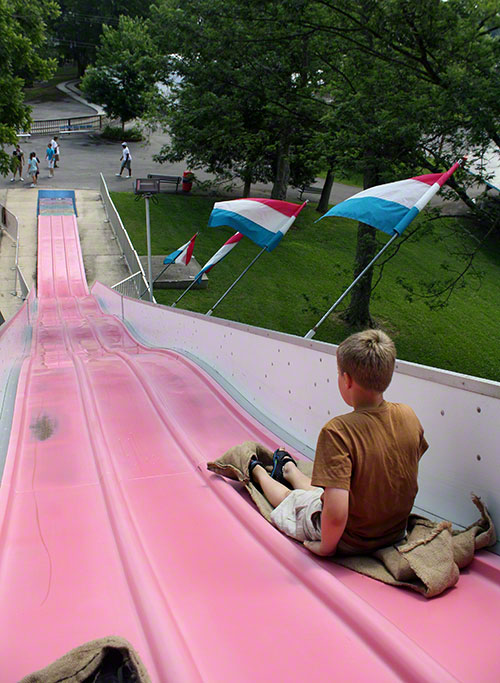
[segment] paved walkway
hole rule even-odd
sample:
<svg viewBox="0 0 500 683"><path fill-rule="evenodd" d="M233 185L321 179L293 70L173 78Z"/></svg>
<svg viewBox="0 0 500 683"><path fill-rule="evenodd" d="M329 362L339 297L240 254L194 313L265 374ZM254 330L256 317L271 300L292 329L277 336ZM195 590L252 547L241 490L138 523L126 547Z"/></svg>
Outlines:
<svg viewBox="0 0 500 683"><path fill-rule="evenodd" d="M102 172L111 191L131 191L133 182L125 178L116 178L116 172L120 169L121 142L111 142L103 139L97 134L74 133L70 135L60 136L60 168L56 170L56 180L49 180L45 167L40 177L40 188L49 188L56 184L63 189L84 189L97 190L99 186L99 173ZM159 173L167 175L181 175L188 169L184 162L159 164L153 161L153 156L159 152L168 139L168 135L159 128L148 133L148 139L139 143L128 143L132 156L133 177L146 177L148 173ZM81 93L71 81L57 86L69 96L56 102L31 102L33 120L43 120L74 116L85 116L96 112L98 105L85 104ZM21 143L26 159L31 151L36 151L40 159L44 159L46 146L52 136L44 135L36 135ZM332 193L332 201L338 202L353 194L356 190L348 186L335 183ZM270 196L271 184L254 184L251 192L263 196ZM298 190L290 189L288 200L298 201ZM196 174L202 180L213 178L210 174L197 170ZM0 198L2 188L8 187L8 179L0 178ZM243 187L242 183L235 191L241 191ZM318 199L317 194L313 199Z"/></svg>

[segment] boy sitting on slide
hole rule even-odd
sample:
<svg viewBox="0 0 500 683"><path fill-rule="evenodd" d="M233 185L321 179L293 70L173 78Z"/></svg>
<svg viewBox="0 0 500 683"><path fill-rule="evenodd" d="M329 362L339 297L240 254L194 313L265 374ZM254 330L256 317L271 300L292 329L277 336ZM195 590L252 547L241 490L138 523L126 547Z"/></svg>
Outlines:
<svg viewBox="0 0 500 683"><path fill-rule="evenodd" d="M428 447L420 421L408 405L384 401L383 393L392 379L396 356L394 342L380 330L366 330L349 337L338 346L337 354L339 391L344 401L353 408L352 412L333 418L320 430L311 480L296 467L295 460L284 450L275 451L271 475L254 456L250 464L250 476L274 508L271 517L274 524L286 534L302 542L312 552L320 556L365 553L393 544L404 538L407 521L418 489L417 482L419 460Z"/></svg>

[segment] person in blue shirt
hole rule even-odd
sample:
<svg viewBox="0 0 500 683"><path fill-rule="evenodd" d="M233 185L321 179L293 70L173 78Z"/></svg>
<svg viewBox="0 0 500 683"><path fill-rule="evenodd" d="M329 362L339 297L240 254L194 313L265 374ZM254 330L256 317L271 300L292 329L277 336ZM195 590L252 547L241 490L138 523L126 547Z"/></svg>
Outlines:
<svg viewBox="0 0 500 683"><path fill-rule="evenodd" d="M45 157L48 163L49 173L49 178L54 177L55 150L53 148L51 143L49 141L46 151L46 157Z"/></svg>

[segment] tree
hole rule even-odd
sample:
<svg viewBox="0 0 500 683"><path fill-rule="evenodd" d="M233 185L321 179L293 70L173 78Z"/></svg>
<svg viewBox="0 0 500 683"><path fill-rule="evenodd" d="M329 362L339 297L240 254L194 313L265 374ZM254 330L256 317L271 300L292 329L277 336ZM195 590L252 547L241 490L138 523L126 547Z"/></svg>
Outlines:
<svg viewBox="0 0 500 683"><path fill-rule="evenodd" d="M272 197L284 199L289 182L298 185L312 181L316 164L315 133L321 108L314 96L318 77L307 36L296 36L283 26L282 4L268 1L255 4L250 19L248 9L233 0L200 0L194 3L164 0L153 15L152 26L162 51L179 55L171 69L182 78L170 96L169 106L163 119L172 140L163 150L159 158L175 160L186 157L193 168L203 167L224 177L238 176L244 179L247 194L251 182L273 180Z"/></svg>
<svg viewBox="0 0 500 683"><path fill-rule="evenodd" d="M142 115L158 95L156 77L161 61L143 19L121 16L117 30L104 25L100 46L97 53L95 66L88 67L80 87L93 101L102 104L108 116L112 118L120 118L123 129L126 122Z"/></svg>
<svg viewBox="0 0 500 683"><path fill-rule="evenodd" d="M0 0L0 53L2 57L2 67L0 71L0 172L5 175L10 169L10 155L4 149L4 145L17 143L17 132L29 130L31 121L30 110L24 103L24 78L48 78L55 69L55 61L41 56L41 49L46 41L46 25L58 13L57 4L48 0L34 0L28 4L20 0Z"/></svg>

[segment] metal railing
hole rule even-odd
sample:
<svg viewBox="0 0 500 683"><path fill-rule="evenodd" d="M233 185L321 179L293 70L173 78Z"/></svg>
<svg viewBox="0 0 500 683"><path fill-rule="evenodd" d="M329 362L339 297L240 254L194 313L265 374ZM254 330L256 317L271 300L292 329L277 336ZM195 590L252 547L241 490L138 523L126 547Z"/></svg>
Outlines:
<svg viewBox="0 0 500 683"><path fill-rule="evenodd" d="M125 261L134 280L134 286L130 286L131 293L125 295L135 298L140 298L139 293L145 290L149 293L149 285L146 278L145 273L138 255L130 240L127 232L124 227L118 212L110 196L104 177L101 172L100 177L100 193L108 220L122 252ZM127 278L113 287L115 288L130 279ZM137 284L137 291L134 289Z"/></svg>
<svg viewBox="0 0 500 683"><path fill-rule="evenodd" d="M139 271L115 284L110 288L125 296L128 296L134 298L140 298L140 293L143 282L143 273Z"/></svg>
<svg viewBox="0 0 500 683"><path fill-rule="evenodd" d="M20 292L20 296L23 300L27 298L30 290L28 285L18 264L16 266L16 273L19 284ZM17 280L15 284L16 290L17 295Z"/></svg>
<svg viewBox="0 0 500 683"><path fill-rule="evenodd" d="M16 216L9 211L5 206L0 205L0 229L1 233L7 235L15 248L15 262L12 268L14 272L14 287L10 294L17 297L18 281L20 286L20 298L25 299L29 291L29 288L19 266L19 235L18 222Z"/></svg>
<svg viewBox="0 0 500 683"><path fill-rule="evenodd" d="M18 238L18 222L16 216L7 209L2 205L0 205L0 226L3 231L11 238L13 242L17 242Z"/></svg>
<svg viewBox="0 0 500 683"><path fill-rule="evenodd" d="M63 132L83 132L102 129L104 115L95 114L81 117L62 118L49 120L33 121L30 130L30 134L47 134Z"/></svg>

